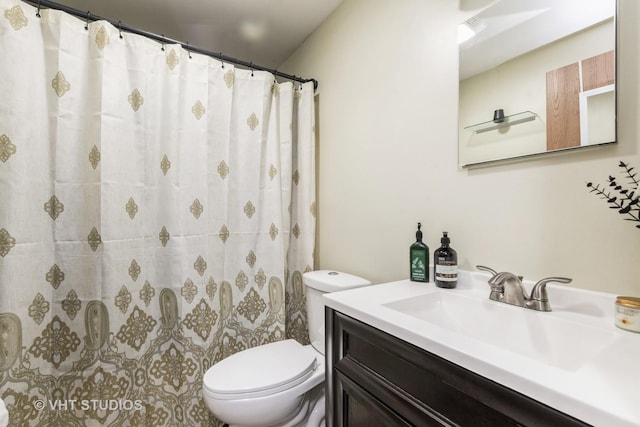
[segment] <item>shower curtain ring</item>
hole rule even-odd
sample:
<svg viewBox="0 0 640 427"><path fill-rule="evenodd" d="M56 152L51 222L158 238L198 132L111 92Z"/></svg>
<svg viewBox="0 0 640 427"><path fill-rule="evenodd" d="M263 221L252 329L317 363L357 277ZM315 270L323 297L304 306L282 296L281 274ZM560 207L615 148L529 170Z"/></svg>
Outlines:
<svg viewBox="0 0 640 427"><path fill-rule="evenodd" d="M186 42L186 51L187 49L189 59L192 59L191 52L189 49L189 42Z"/></svg>
<svg viewBox="0 0 640 427"><path fill-rule="evenodd" d="M221 51L219 54L221 62L221 68L224 69L225 67L224 63L224 59L223 59L224 57Z"/></svg>
<svg viewBox="0 0 640 427"><path fill-rule="evenodd" d="M119 38L122 39L123 39L123 37L121 27L122 21L120 20L119 19L118 24Z"/></svg>
<svg viewBox="0 0 640 427"><path fill-rule="evenodd" d="M251 70L251 77L254 77L254 70L252 62L250 62L249 66Z"/></svg>
<svg viewBox="0 0 640 427"><path fill-rule="evenodd" d="M86 30L90 29L88 28L89 22L91 15L90 11L87 11L86 22L84 29Z"/></svg>
<svg viewBox="0 0 640 427"><path fill-rule="evenodd" d="M165 39L164 35L161 35L162 42L161 40L162 45L161 50L164 51L165 51Z"/></svg>
<svg viewBox="0 0 640 427"><path fill-rule="evenodd" d="M37 8L36 17L40 18L41 16L40 12L41 8L41 2L42 1L38 0L38 4Z"/></svg>

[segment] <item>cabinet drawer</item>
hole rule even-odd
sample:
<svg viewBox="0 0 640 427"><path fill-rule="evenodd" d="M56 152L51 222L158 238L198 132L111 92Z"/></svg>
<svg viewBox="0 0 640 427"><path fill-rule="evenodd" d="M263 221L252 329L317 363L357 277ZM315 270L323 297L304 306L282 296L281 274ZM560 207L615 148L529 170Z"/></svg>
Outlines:
<svg viewBox="0 0 640 427"><path fill-rule="evenodd" d="M333 310L333 340L342 344L332 346L334 366L336 370L364 388L381 401L394 408L398 414L415 425L433 425L434 419L443 425L480 426L509 426L522 425L585 426L586 424L530 398L392 336Z"/></svg>

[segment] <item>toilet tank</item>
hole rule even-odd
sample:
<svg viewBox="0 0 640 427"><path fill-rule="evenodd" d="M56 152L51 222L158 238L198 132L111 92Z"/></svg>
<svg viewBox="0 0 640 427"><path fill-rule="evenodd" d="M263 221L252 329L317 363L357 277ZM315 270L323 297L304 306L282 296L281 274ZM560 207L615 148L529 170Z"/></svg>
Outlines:
<svg viewBox="0 0 640 427"><path fill-rule="evenodd" d="M363 278L345 273L328 270L319 270L310 272L303 273L303 282L306 287L306 300L307 316L309 331L309 336L312 346L323 355L325 354L324 317L324 305L322 299L322 295L326 293L335 292L357 288L371 284L371 282Z"/></svg>

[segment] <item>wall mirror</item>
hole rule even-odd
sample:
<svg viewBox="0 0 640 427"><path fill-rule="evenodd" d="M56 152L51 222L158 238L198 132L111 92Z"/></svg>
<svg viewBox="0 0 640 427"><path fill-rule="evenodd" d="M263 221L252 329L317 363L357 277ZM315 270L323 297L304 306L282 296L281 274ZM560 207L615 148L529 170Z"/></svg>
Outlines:
<svg viewBox="0 0 640 427"><path fill-rule="evenodd" d="M612 143L616 142L616 0L493 0L480 9L468 12L459 28L459 165L465 167L496 161Z"/></svg>

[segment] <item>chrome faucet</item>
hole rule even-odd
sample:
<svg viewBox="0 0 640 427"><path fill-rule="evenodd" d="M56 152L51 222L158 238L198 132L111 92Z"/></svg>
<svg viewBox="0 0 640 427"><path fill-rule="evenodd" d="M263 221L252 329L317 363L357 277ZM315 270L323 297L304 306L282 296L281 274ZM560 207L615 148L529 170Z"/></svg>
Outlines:
<svg viewBox="0 0 640 427"><path fill-rule="evenodd" d="M530 297L527 297L525 289L522 283L522 277L509 272L498 272L488 267L478 265L477 269L489 272L493 275L488 281L491 291L489 299L496 301L523 307L539 311L551 311L551 308L546 288L547 283L553 282L564 283L570 283L573 279L562 277L551 277L542 279L536 283L532 289Z"/></svg>

